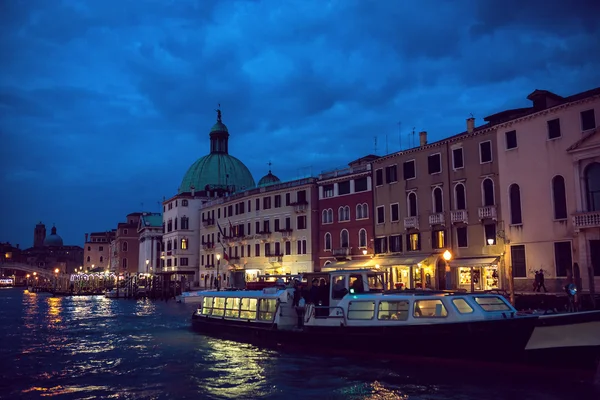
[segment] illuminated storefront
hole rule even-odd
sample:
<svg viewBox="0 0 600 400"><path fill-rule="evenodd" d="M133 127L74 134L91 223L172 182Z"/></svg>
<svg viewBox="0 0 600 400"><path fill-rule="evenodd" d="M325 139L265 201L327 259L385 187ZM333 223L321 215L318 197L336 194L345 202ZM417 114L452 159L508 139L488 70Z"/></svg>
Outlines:
<svg viewBox="0 0 600 400"><path fill-rule="evenodd" d="M462 289L468 291L482 291L496 289L500 288L500 280L499 257L478 257L476 258L460 258L449 261L449 266L452 267L450 272L453 276L452 282L455 282L453 289Z"/></svg>

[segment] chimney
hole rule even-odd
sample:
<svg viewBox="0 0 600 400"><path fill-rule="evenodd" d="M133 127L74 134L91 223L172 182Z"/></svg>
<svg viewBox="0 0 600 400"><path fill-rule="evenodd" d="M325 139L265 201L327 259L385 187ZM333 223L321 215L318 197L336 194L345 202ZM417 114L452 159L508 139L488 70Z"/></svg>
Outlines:
<svg viewBox="0 0 600 400"><path fill-rule="evenodd" d="M420 141L420 145L421 147L426 145L427 143L427 132L425 131L421 131L419 134Z"/></svg>
<svg viewBox="0 0 600 400"><path fill-rule="evenodd" d="M466 120L467 126L467 133L471 133L474 131L475 123L475 118L471 117Z"/></svg>
<svg viewBox="0 0 600 400"><path fill-rule="evenodd" d="M83 243L87 243L88 241L88 233L85 233L85 242Z"/></svg>

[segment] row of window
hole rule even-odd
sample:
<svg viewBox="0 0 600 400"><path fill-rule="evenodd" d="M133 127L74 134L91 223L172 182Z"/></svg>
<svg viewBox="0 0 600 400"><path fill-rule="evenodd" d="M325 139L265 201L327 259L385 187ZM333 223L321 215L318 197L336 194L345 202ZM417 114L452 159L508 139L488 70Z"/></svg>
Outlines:
<svg viewBox="0 0 600 400"><path fill-rule="evenodd" d="M178 205L178 200L176 200L173 202L168 203L168 210L172 210L174 204L176 208ZM182 199L181 202L181 206L186 207L190 204L189 203L187 199ZM163 208L163 212L167 210L166 209L164 205Z"/></svg>
<svg viewBox="0 0 600 400"><path fill-rule="evenodd" d="M252 200L242 201L235 204L231 204L227 206L217 208L216 219L226 218L252 211ZM261 199L262 201L262 208L265 210L273 208L282 208L282 195L278 194L277 195L267 196L260 198L255 198L255 210L258 211L261 209ZM307 195L306 190L300 190L296 192L296 201L294 204L291 199L291 193L285 193L285 206L289 206L297 204L307 204ZM209 210L211 211L202 212L202 219L203 221L215 219L215 210Z"/></svg>
<svg viewBox="0 0 600 400"><path fill-rule="evenodd" d="M99 246L98 249L98 251L103 251L104 249L104 247L103 246ZM88 246L87 249L87 251L91 251L91 246Z"/></svg>
<svg viewBox="0 0 600 400"><path fill-rule="evenodd" d="M254 254L251 254L252 244L227 247L227 257L234 259L246 257L261 257L261 243L254 243ZM281 243L277 241L275 242L268 242L263 244L264 248L264 252L263 256L268 257L275 257L287 255L293 255L292 250L292 241L283 241L283 253ZM307 240L303 238L296 241L296 255L307 255ZM201 265L215 265L215 253L211 254L201 254Z"/></svg>
<svg viewBox="0 0 600 400"><path fill-rule="evenodd" d="M591 109L580 112L581 130L584 131L590 130L596 128L595 114L594 109ZM562 136L561 132L560 119L558 118L547 121L547 139L550 140L558 139ZM505 149L508 150L516 149L518 146L517 130L513 130L505 132Z"/></svg>
<svg viewBox="0 0 600 400"><path fill-rule="evenodd" d="M184 267L189 265L189 259L186 257L181 257L179 258L175 257L171 257L166 259L161 259L161 267L165 268L165 262L167 267L171 267L173 266L175 267L180 266Z"/></svg>
<svg viewBox="0 0 600 400"><path fill-rule="evenodd" d="M91 256L87 256L86 260L88 263L91 262ZM103 261L103 256L100 256L99 262L102 263Z"/></svg>
<svg viewBox="0 0 600 400"><path fill-rule="evenodd" d="M168 219L166 226L166 231L165 228L165 224L163 221L163 232L172 232L173 230L177 231L178 229L178 221L180 220L180 227L179 229L184 230L189 230L189 219L187 216L183 216L178 219L178 218L171 219L173 218Z"/></svg>
<svg viewBox="0 0 600 400"><path fill-rule="evenodd" d="M442 163L441 154L439 152L428 156L428 173L431 175L442 173ZM492 141L484 141L479 144L479 150L480 164L484 164L492 162ZM416 160L413 159L403 162L403 180L411 180L417 178ZM464 156L463 147L452 149L452 155L453 169L458 170L464 168ZM398 182L398 166L396 164L385 167L385 183L389 184ZM375 185L380 186L384 184L384 168L375 170Z"/></svg>
<svg viewBox="0 0 600 400"><path fill-rule="evenodd" d="M273 321L277 307L277 299L236 298L214 297L204 297L201 309L201 314L207 316L214 316L239 319L248 320Z"/></svg>
<svg viewBox="0 0 600 400"><path fill-rule="evenodd" d="M350 248L350 236L348 230L344 229L340 232L340 244L339 248ZM359 230L358 237L358 248L367 248L367 230L363 228ZM323 249L326 251L331 251L333 247L332 237L331 233L327 232L324 236L324 245Z"/></svg>
<svg viewBox="0 0 600 400"><path fill-rule="evenodd" d="M187 250L188 248L189 242L187 238L176 238L174 239L170 239L166 241L166 249L167 251L176 250L178 249L178 242L179 244L179 249L183 250ZM165 245L163 242L163 246Z"/></svg>
<svg viewBox="0 0 600 400"><path fill-rule="evenodd" d="M245 224L243 223L235 225L223 226L219 225L220 230L217 234L217 240L221 240L221 234L225 237L241 237L252 234L251 229L252 225L250 221ZM254 234L268 234L272 233L270 224L271 220L267 219L260 221L255 221L255 225ZM280 217L273 219L275 232L282 231L291 231L291 217L286 217L282 226ZM296 230L303 230L307 229L307 215L300 215L296 217ZM202 235L201 240L202 243L208 242L215 243L215 233Z"/></svg>
<svg viewBox="0 0 600 400"><path fill-rule="evenodd" d="M562 277L567 276L568 271L572 271L573 266L572 251L572 245L571 241L560 241L554 243L554 248L555 270L556 276ZM518 245L511 245L510 249L512 268L514 277L519 277L524 278L528 276L528 271L532 276L538 268L536 262L536 267L528 269L526 255L526 245L522 244ZM596 263L599 265L594 265L594 276L600 276L600 263ZM600 240L598 240L598 244L600 247Z"/></svg>
<svg viewBox="0 0 600 400"><path fill-rule="evenodd" d="M369 218L369 208L367 203L356 204L356 220L367 219ZM338 222L345 222L351 220L351 212L350 207L346 205L347 206L340 206L338 209ZM322 211L322 224L329 224L334 222L333 213L333 209L329 208Z"/></svg>
<svg viewBox="0 0 600 400"><path fill-rule="evenodd" d="M357 178L357 179L340 182L333 184L322 185L323 189L322 198L328 198L355 193L363 192L368 190L368 177ZM354 190L352 190L351 183L352 181L354 184ZM337 185L337 195L335 190Z"/></svg>

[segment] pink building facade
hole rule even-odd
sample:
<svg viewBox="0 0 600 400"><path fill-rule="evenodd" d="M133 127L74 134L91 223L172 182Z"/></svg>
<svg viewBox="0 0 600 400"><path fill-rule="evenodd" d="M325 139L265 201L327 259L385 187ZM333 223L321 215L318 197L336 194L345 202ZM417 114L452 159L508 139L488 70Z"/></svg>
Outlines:
<svg viewBox="0 0 600 400"><path fill-rule="evenodd" d="M549 292L562 292L566 284L573 279L585 290L600 282L600 138L597 134L600 115L600 88L566 97L538 89L527 97L534 103L532 107L508 111L490 118L504 118L506 121L497 121L497 153L499 173L499 201L503 211L498 232L505 245L505 261L514 278L515 292L534 291L535 272L543 271L545 287Z"/></svg>

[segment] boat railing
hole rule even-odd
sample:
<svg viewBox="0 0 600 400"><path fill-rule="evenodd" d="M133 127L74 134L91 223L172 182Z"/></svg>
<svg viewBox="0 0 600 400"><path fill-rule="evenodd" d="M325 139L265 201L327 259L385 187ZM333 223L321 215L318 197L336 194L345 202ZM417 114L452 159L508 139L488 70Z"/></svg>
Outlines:
<svg viewBox="0 0 600 400"><path fill-rule="evenodd" d="M276 303L276 307L275 311L273 315L273 319L271 324L270 329L273 329L275 325L277 318L278 311L280 310L280 306L281 302L280 299L277 299Z"/></svg>

